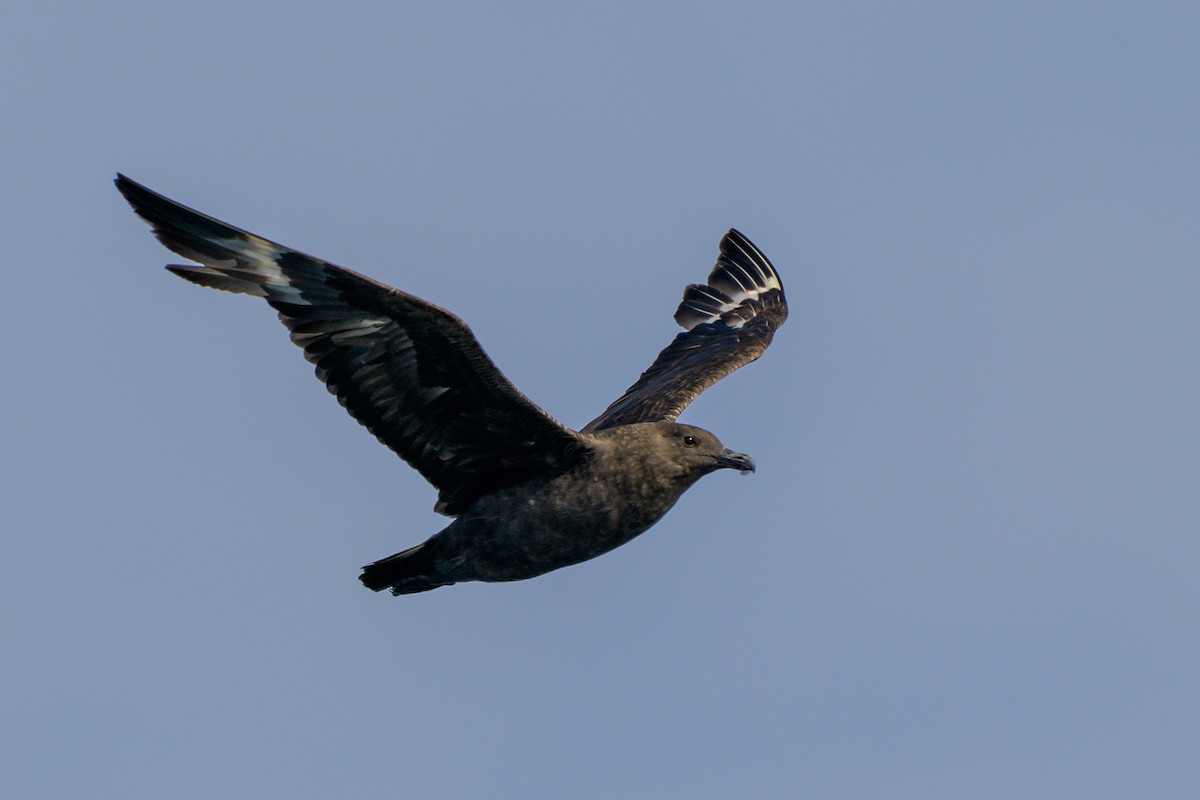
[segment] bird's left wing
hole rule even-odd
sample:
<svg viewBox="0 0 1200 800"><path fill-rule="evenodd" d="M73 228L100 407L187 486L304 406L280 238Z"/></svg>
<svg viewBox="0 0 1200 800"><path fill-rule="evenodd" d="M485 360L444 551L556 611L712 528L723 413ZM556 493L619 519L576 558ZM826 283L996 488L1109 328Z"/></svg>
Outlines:
<svg viewBox="0 0 1200 800"><path fill-rule="evenodd" d="M464 322L444 309L340 267L277 244L180 205L120 175L115 184L166 247L200 265L171 265L171 272L200 285L262 297L274 308L323 381L349 413L439 489L438 512L454 515L485 494L543 475L564 471L589 458L591 450L582 437L559 423L517 390L492 362Z"/></svg>
<svg viewBox="0 0 1200 800"><path fill-rule="evenodd" d="M684 329L638 380L598 417L582 429L586 433L626 424L676 419L686 406L708 387L735 370L757 359L770 344L775 331L787 319L787 306L781 281L769 260L740 232L732 228L720 242L718 259L705 285L688 285L674 318Z"/></svg>

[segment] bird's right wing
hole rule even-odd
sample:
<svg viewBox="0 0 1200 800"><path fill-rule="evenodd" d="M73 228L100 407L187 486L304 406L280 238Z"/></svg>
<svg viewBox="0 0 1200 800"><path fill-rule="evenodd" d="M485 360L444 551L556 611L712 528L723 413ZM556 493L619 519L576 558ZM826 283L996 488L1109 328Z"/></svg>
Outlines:
<svg viewBox="0 0 1200 800"><path fill-rule="evenodd" d="M438 512L458 514L478 497L541 475L564 471L590 457L590 446L520 393L492 362L464 322L444 309L340 267L274 243L180 205L120 175L115 185L166 247L200 265L171 265L170 271L199 285L261 297L274 307L322 381L349 413L439 489Z"/></svg>
<svg viewBox="0 0 1200 800"><path fill-rule="evenodd" d="M741 233L732 228L720 242L718 259L705 285L688 285L674 318L685 330L666 347L639 379L598 417L582 429L586 433L626 424L676 419L686 406L708 387L735 370L757 359L768 347L776 330L787 319L787 306L781 281L769 260Z"/></svg>

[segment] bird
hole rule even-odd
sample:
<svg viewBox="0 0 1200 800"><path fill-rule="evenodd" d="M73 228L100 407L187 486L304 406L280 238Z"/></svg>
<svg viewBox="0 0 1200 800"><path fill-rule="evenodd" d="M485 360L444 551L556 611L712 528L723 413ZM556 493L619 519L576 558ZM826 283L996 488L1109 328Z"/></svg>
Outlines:
<svg viewBox="0 0 1200 800"><path fill-rule="evenodd" d="M118 173L115 186L165 247L193 263L166 265L173 274L201 286L263 298L276 312L322 382L353 417L431 483L438 493L435 510L453 521L424 542L362 567L360 582L373 591L410 594L468 581L501 582L524 580L597 557L632 540L655 524L698 479L717 470L755 471L752 457L726 448L712 432L675 421L687 405L716 381L761 356L788 315L783 286L773 265L746 236L731 228L720 241L718 258L705 284L688 284L673 318L683 329L620 397L580 430L568 428L522 394L494 364L466 324L450 311L357 273L268 240L184 206Z"/></svg>

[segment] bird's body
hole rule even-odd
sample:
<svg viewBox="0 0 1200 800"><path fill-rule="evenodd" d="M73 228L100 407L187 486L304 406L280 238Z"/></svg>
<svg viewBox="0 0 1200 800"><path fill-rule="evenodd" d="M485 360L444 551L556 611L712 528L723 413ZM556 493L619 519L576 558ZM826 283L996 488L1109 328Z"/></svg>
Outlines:
<svg viewBox="0 0 1200 800"><path fill-rule="evenodd" d="M719 461L706 454L698 455L694 464L679 458L687 449L680 439L686 435L724 451L712 435L695 427L664 422L619 426L587 437L595 448L593 458L563 474L540 478L484 496L424 544L367 567L362 580L371 588L391 588L399 594L462 581L513 581L535 577L558 568L589 560L624 544L654 525L701 476L723 466L752 471L754 462L740 454L727 453Z"/></svg>
<svg viewBox="0 0 1200 800"><path fill-rule="evenodd" d="M494 366L464 323L452 314L412 296L202 215L120 176L116 185L167 247L201 265L172 265L170 270L194 283L262 297L273 306L322 379L349 412L439 489L438 511L457 518L426 542L365 567L360 580L369 588L403 595L463 581L518 581L596 557L625 543L655 524L700 477L720 468L754 471L750 457L728 450L708 431L673 422L686 404L713 382L759 356L787 316L782 287L769 261L736 230L728 233L707 285L689 285L675 318L686 328L628 391L579 432L563 426L518 392Z"/></svg>

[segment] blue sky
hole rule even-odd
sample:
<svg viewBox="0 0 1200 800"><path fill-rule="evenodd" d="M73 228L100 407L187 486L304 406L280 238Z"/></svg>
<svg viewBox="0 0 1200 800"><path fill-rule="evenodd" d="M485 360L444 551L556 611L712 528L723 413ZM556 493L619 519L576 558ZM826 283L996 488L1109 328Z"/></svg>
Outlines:
<svg viewBox="0 0 1200 800"><path fill-rule="evenodd" d="M19 3L6 13L0 60L4 363L0 588L2 794L7 797L692 797L952 798L1190 796L1199 789L1200 369L1200 228L1200 14L1185 3L631 4L269 4ZM428 298L465 318L495 361L528 396L569 425L583 425L629 384L676 331L670 318L683 286L706 276L725 228L737 225L771 257L785 281L793 314L765 358L709 391L683 415L758 461L757 475L707 477L651 532L603 558L520 584L459 586L399 599L367 593L356 580L358 566L420 541L440 527L432 489L336 407L265 304L192 287L160 269L171 259L111 187L117 169L190 206Z"/></svg>

